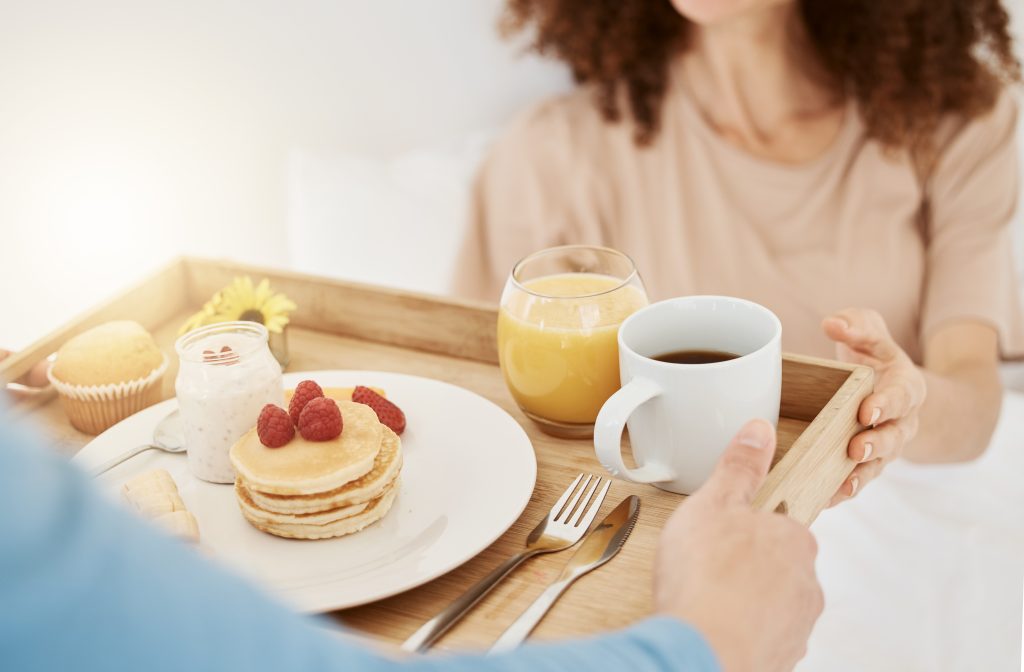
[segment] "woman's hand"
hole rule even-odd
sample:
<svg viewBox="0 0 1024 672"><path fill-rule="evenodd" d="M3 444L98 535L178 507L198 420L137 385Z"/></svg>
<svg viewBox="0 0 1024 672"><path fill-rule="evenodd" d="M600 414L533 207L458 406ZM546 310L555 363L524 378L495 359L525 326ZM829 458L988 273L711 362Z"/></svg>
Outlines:
<svg viewBox="0 0 1024 672"><path fill-rule="evenodd" d="M49 385L47 374L49 364L45 359L34 366L27 374L17 381L31 387L41 388ZM0 348L0 362L14 354L11 351ZM0 383L0 390L2 390L2 383Z"/></svg>
<svg viewBox="0 0 1024 672"><path fill-rule="evenodd" d="M918 412L925 398L926 386L924 375L893 339L881 315L873 309L847 309L825 319L822 324L826 335L837 343L837 357L843 361L869 366L875 371L875 390L860 404L858 422L869 427L851 440L848 447L848 456L859 463L831 500L833 505L852 497L881 472L884 466L900 455L904 447L916 435L918 428Z"/></svg>

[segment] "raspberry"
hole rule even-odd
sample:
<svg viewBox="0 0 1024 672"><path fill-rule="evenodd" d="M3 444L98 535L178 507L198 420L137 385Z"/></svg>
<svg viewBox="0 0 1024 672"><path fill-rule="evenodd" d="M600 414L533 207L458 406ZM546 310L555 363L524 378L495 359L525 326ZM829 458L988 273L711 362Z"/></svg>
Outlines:
<svg viewBox="0 0 1024 672"><path fill-rule="evenodd" d="M238 363L240 357L228 346L223 346L218 354L214 351L208 349L203 351L203 359L204 363L209 363L215 365L221 365L230 366Z"/></svg>
<svg viewBox="0 0 1024 672"><path fill-rule="evenodd" d="M267 404L262 409L257 422L257 433L262 444L270 448L277 448L285 445L294 437L295 429L287 412L282 408L273 404Z"/></svg>
<svg viewBox="0 0 1024 672"><path fill-rule="evenodd" d="M365 404L375 411L379 421L397 434L402 434L406 426L406 419L402 410L393 403L371 389L363 386L356 386L351 396L354 402Z"/></svg>
<svg viewBox="0 0 1024 672"><path fill-rule="evenodd" d="M291 418L292 423L298 426L301 412L304 408L312 399L325 397L320 386L315 382L311 380L304 380L298 384L290 401L288 412Z"/></svg>
<svg viewBox="0 0 1024 672"><path fill-rule="evenodd" d="M308 402L302 410L299 418L298 429L303 438L310 441L327 441L337 437L342 433L343 423L341 413L336 402L332 399L324 397L319 397Z"/></svg>

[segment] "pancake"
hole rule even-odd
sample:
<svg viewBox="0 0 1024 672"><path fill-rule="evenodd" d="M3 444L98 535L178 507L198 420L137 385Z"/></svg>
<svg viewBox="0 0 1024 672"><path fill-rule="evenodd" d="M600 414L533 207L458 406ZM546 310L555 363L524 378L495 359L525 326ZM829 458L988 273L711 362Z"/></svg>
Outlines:
<svg viewBox="0 0 1024 672"><path fill-rule="evenodd" d="M368 406L348 401L337 401L343 420L343 430L340 436L328 441L307 441L297 434L288 444L280 448L268 448L261 443L254 427L241 437L230 450L230 458L238 476L248 488L271 494L290 495L303 495L332 491L370 472L381 447L383 428L373 410Z"/></svg>
<svg viewBox="0 0 1024 672"><path fill-rule="evenodd" d="M242 513L252 525L261 531L277 536L289 538L314 540L341 536L357 532L380 519L389 512L400 487L400 481L396 479L394 485L386 490L380 497L371 501L363 511L358 514L320 525L299 523L272 523L252 517L243 505Z"/></svg>
<svg viewBox="0 0 1024 672"><path fill-rule="evenodd" d="M380 496L383 491L397 476L401 469L403 461L400 439L393 431L383 425L381 447L371 470L366 474L336 489L327 492L302 495L284 495L261 492L243 479L238 479L237 487L241 487L255 506L265 511L286 514L304 514L325 511L367 502Z"/></svg>
<svg viewBox="0 0 1024 672"><path fill-rule="evenodd" d="M324 524L338 520L358 514L368 508L371 500L342 506L331 509L308 513L295 514L291 513L279 513L263 509L253 500L251 491L247 490L238 480L235 485L235 492L239 505L247 519L256 520L266 523L283 523ZM383 487L377 495L378 498L387 487Z"/></svg>

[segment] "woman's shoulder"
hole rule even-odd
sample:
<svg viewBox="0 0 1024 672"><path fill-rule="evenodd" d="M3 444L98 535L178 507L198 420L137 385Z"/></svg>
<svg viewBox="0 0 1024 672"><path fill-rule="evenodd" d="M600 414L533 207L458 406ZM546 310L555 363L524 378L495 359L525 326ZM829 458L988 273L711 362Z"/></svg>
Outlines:
<svg viewBox="0 0 1024 672"><path fill-rule="evenodd" d="M1013 150L1017 128L1019 102L1016 90L1006 87L998 92L992 105L987 109L975 115L947 115L936 130L934 148L935 171L964 169L983 161L992 154Z"/></svg>
<svg viewBox="0 0 1024 672"><path fill-rule="evenodd" d="M512 128L533 129L557 129L566 130L573 127L591 129L604 126L608 123L604 118L599 108L595 89L588 85L580 85L567 92L544 100L535 104L519 115L513 123Z"/></svg>

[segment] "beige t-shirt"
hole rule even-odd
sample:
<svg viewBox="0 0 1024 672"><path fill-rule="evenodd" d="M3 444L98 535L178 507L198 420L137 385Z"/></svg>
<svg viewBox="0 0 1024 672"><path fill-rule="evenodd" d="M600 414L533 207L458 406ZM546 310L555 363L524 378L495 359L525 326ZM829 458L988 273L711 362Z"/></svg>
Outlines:
<svg viewBox="0 0 1024 672"><path fill-rule="evenodd" d="M950 320L978 320L998 329L1003 356L1024 356L1024 321L1013 268L1009 223L1016 205L1018 170L1015 142L1016 103L1005 93L990 114L965 124L950 119L941 133L940 156L929 174L919 177L908 151L886 155L879 143L869 140L853 103L835 140L823 156L799 165L778 164L754 157L718 136L678 86L665 99L661 131L652 147L635 146L630 121L611 125L602 119L587 88L544 103L519 120L495 146L478 175L471 211L472 219L456 279L457 293L496 302L513 263L537 249L571 243L600 244L621 250L634 258L652 301L683 295L716 294L744 297L769 307L782 319L785 350L830 358L836 351L819 326L823 317L846 307L876 308L884 317L897 341L918 362L924 341L935 328Z"/></svg>

